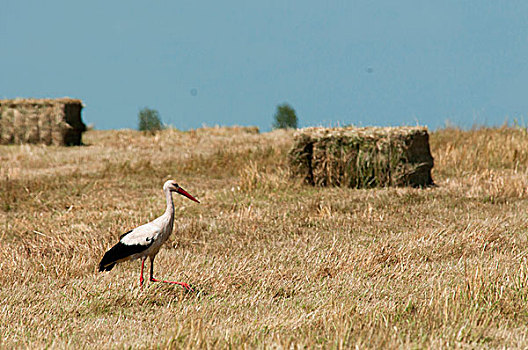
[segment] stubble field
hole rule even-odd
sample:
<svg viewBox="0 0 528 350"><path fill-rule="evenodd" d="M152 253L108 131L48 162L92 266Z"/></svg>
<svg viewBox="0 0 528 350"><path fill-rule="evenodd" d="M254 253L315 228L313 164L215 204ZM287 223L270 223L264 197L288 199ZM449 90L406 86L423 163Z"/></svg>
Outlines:
<svg viewBox="0 0 528 350"><path fill-rule="evenodd" d="M255 134L234 128L199 129L185 132L169 129L150 137L131 130L86 132L82 147L0 146L0 347L63 348L187 347L372 348L456 348L528 348L528 214L528 133L525 128L503 128L469 130L447 129L431 132L430 144L435 163L433 178L438 186L425 189L399 188L360 190L344 188L314 188L289 177L286 157L293 137L290 131ZM162 214L166 204L160 187L170 177L202 202L197 204L179 196L175 197L176 216L175 231L156 259L156 277L192 283L199 293L184 293L180 286L148 283L139 289L139 260L121 264L109 273L97 273L97 265L104 252L117 241L119 235Z"/></svg>

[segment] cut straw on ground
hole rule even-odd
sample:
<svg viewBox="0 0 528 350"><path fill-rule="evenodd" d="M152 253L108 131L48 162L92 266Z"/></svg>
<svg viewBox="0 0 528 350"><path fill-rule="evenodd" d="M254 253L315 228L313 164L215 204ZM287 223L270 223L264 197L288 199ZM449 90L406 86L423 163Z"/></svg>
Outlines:
<svg viewBox="0 0 528 350"><path fill-rule="evenodd" d="M293 144L293 132L250 133L216 128L184 132L168 128L150 137L134 130L89 131L83 136L85 147L66 147L35 145L0 146L0 348L365 348L528 348L528 191L528 132L520 128L446 129L430 132L430 148L436 164L431 173L437 186L420 189L409 187L379 187L368 189L311 186L289 175L288 154ZM139 289L139 261L117 265L109 274L97 273L97 265L103 254L123 233L160 215L166 207L160 186L171 177L201 201L201 205L176 197L177 216L174 233L155 259L158 278L178 280L196 285L202 293L189 295L176 286L151 284Z"/></svg>

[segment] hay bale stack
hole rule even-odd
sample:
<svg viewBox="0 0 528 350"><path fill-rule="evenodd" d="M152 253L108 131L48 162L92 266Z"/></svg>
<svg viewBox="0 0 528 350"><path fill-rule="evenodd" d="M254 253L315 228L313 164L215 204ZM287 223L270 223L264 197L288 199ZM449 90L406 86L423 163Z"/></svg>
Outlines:
<svg viewBox="0 0 528 350"><path fill-rule="evenodd" d="M82 133L86 131L86 127L81 118L81 112L83 105L81 100L68 98L61 98L57 99L22 99L0 100L0 144L44 143L48 145L52 144L57 145L80 145L82 141Z"/></svg>
<svg viewBox="0 0 528 350"><path fill-rule="evenodd" d="M348 128L309 128L299 130L294 137L294 143L289 154L290 167L293 175L302 177L309 184L320 186L345 186L355 188L365 188L389 186L411 186L416 187L433 185L431 170L433 166L433 158L430 151L427 128L421 127L395 127L379 128L375 127L363 128L346 127Z"/></svg>

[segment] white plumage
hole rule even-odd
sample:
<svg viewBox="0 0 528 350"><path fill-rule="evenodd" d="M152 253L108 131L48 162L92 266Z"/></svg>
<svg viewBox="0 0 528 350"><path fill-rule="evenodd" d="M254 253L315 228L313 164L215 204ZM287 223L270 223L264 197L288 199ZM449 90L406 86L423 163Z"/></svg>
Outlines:
<svg viewBox="0 0 528 350"><path fill-rule="evenodd" d="M153 277L153 270L154 258L159 251L162 245L168 238L172 232L174 221L174 205L172 196L172 192L176 192L187 197L192 200L199 203L200 202L183 189L172 179L164 183L163 189L167 203L167 207L163 215L148 223L138 227L124 234L120 237L120 241L105 253L99 265L99 271L109 271L118 263L125 261L141 258L142 260L140 279L141 287L143 283L143 271L146 258L149 257L151 262L150 275L150 281L156 282L160 281ZM160 282L171 283L180 285L191 291L190 285L180 282L162 281Z"/></svg>

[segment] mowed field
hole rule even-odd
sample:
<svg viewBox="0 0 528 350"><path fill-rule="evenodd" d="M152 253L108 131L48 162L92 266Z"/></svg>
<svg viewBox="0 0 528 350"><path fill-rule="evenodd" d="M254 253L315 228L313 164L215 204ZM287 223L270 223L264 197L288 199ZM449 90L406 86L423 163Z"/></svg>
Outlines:
<svg viewBox="0 0 528 350"><path fill-rule="evenodd" d="M430 143L435 162L433 178L438 186L426 189L386 188L363 190L344 188L314 188L289 177L287 159L293 133L288 131L254 134L235 128L212 128L182 132L170 129L152 136L129 130L86 132L82 147L0 146L0 348L137 348L165 347L332 348L468 348L528 348L528 133L525 128L505 128L465 130L447 129L431 132ZM192 283L199 292L186 294L180 286L150 283L139 289L140 260L121 264L108 273L96 272L99 259L121 234L162 214L166 205L161 188L166 179L173 179L201 201L200 205L175 194L176 216L174 233L156 258L155 277Z"/></svg>

